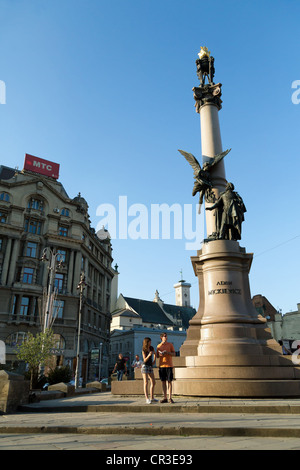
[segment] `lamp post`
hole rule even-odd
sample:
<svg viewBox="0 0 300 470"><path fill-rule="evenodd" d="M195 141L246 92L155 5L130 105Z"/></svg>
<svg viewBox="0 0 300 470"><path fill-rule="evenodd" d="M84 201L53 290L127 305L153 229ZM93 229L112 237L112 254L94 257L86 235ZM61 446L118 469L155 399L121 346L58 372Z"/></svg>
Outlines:
<svg viewBox="0 0 300 470"><path fill-rule="evenodd" d="M48 269L49 269L49 279L47 296L44 317L42 320L43 326L43 331L44 333L49 326L53 316L53 289L55 272L63 267L63 263L60 257L60 253L58 253L54 250L52 250L47 246L43 251L41 261L46 262L50 262ZM50 256L51 257L47 258L47 251L49 251ZM49 314L51 310L51 315Z"/></svg>
<svg viewBox="0 0 300 470"><path fill-rule="evenodd" d="M99 345L100 349L99 354L99 374L98 372L99 379L99 383L101 379L101 375L102 361L102 351L103 343L100 343Z"/></svg>
<svg viewBox="0 0 300 470"><path fill-rule="evenodd" d="M77 348L76 360L75 383L75 388L78 388L79 380L79 373L80 369L79 365L80 359L80 346L81 324L82 311L83 297L83 291L86 285L85 280L85 276L83 272L81 274L80 281L77 287L79 291L79 306L78 327Z"/></svg>

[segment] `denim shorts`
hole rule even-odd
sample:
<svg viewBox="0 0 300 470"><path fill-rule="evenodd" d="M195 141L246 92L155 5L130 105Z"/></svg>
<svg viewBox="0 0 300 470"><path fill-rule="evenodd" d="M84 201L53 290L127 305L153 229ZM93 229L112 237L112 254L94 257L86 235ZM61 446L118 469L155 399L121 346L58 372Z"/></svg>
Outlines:
<svg viewBox="0 0 300 470"><path fill-rule="evenodd" d="M143 364L141 369L141 373L146 373L150 374L153 373L153 368L154 367L150 366Z"/></svg>

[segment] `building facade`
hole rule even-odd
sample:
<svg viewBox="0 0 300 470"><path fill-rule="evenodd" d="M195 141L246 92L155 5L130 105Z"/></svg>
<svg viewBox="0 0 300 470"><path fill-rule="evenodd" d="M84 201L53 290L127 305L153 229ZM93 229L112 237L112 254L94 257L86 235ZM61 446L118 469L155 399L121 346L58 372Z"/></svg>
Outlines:
<svg viewBox="0 0 300 470"><path fill-rule="evenodd" d="M130 372L132 377L133 370L131 366L134 359L135 359L135 355L139 355L140 360L142 360L142 347L144 338L148 336L151 340L151 344L155 349L161 341L160 336L161 332L167 332L168 336L168 342L173 343L175 349L176 355L179 355L180 348L186 338L186 330L169 330L154 327L150 328L141 326L137 326L127 330L113 330L111 334L111 342L110 346L111 350L109 368L109 373L113 370L118 354L122 353L124 358L127 359L128 372ZM158 361L156 365L157 367Z"/></svg>
<svg viewBox="0 0 300 470"><path fill-rule="evenodd" d="M298 349L298 345L300 345L300 302L297 305L297 310L285 313L277 312L277 313L272 321L268 323L271 329L273 337L278 341L282 341L284 346L293 353Z"/></svg>
<svg viewBox="0 0 300 470"><path fill-rule="evenodd" d="M98 237L91 226L88 211L88 204L80 194L70 199L58 178L39 173L39 166L32 171L20 170L0 166L0 340L5 342L7 366L16 360L16 345L23 341L29 331L34 334L43 330L45 323L45 313L49 307L49 298L52 303L51 307L54 320L53 327L57 342L54 352L56 365L68 364L75 372L76 360L79 306L79 294L78 285L83 272L85 277L80 340L80 368L83 381L93 379L102 367L101 375L105 375L108 363L108 348L110 332L110 294L113 272L111 267L112 259L112 248L109 238ZM101 343L102 365L90 360L91 351L100 350Z"/></svg>
<svg viewBox="0 0 300 470"><path fill-rule="evenodd" d="M177 292L178 287L176 283L175 287L176 305L171 304L167 304L160 298L157 289L153 301L149 301L137 298L126 297L121 294L117 297L118 288L117 286L119 274L116 269L113 281L113 287L114 297L111 304L112 308L109 371L114 367L118 354L122 353L127 360L127 364L129 368L136 354L141 357L142 346L144 337L150 337L154 348L160 343L160 335L163 331L168 333L168 341L173 343L176 353L179 355L180 348L186 338L186 332L189 326L189 322L196 313L196 310L189 305L190 294L189 292L190 284L184 282L187 289L187 296L182 296L178 300ZM180 282L180 290L182 286Z"/></svg>

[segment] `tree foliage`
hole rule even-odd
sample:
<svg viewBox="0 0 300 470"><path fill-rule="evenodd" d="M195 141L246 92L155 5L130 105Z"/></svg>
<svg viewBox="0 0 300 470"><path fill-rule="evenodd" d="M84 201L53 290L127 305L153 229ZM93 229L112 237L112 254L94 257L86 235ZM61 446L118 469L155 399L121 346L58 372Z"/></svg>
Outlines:
<svg viewBox="0 0 300 470"><path fill-rule="evenodd" d="M20 345L18 347L17 355L18 359L23 361L27 363L29 370L31 374L31 386L32 384L34 375L38 373L38 370L42 367L46 366L52 355L52 351L51 350L55 345L54 335L52 329L46 329L45 332L38 333L34 336L30 331L25 341Z"/></svg>
<svg viewBox="0 0 300 470"><path fill-rule="evenodd" d="M49 385L54 384L62 382L67 383L71 381L72 377L72 372L69 366L64 366L60 367L57 367L49 371L47 376Z"/></svg>

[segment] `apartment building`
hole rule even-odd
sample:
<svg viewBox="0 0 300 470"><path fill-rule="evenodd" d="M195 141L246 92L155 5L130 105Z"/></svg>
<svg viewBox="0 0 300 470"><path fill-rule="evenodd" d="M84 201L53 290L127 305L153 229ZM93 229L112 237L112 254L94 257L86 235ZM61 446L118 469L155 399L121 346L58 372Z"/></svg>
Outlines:
<svg viewBox="0 0 300 470"><path fill-rule="evenodd" d="M84 381L93 379L100 372L103 377L107 369L111 314L110 309L111 281L114 275L112 267L112 249L110 239L104 236L98 237L90 222L87 201L79 194L71 199L58 179L58 165L26 154L23 171L0 165L0 339L6 343L6 364L12 364L16 359L16 345L23 341L29 331L36 333L43 329L45 320L45 312L52 311L53 328L57 341L53 354L57 365L68 364L75 372L79 309L79 292L78 285L83 272L85 285L83 292L80 351L81 375ZM95 361L95 351L99 350L101 345L101 364ZM89 360L93 350L93 361Z"/></svg>

